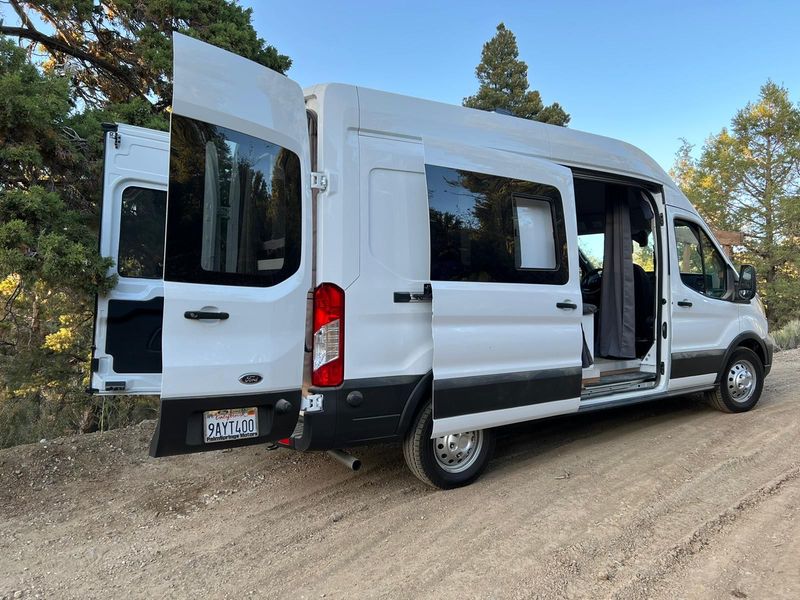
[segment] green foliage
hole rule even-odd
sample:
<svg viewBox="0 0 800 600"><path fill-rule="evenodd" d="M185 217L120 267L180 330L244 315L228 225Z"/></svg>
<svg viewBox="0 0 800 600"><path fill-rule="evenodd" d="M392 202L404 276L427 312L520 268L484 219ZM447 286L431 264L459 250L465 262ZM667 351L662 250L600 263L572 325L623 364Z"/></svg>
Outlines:
<svg viewBox="0 0 800 600"><path fill-rule="evenodd" d="M800 314L800 257L797 252L800 242L800 107L792 103L787 89L769 81L761 87L758 101L749 103L734 116L730 127L709 138L704 145L699 160L692 157L692 146L685 142L678 152L672 174L684 192L712 226L718 229L745 232L743 248L737 249L736 259L756 265L760 281L760 292L766 305L768 318L773 325L779 326Z"/></svg>
<svg viewBox="0 0 800 600"><path fill-rule="evenodd" d="M570 117L557 102L544 107L539 91L529 89L527 64L518 58L519 54L516 38L513 32L500 23L494 37L484 44L480 61L475 71L480 85L477 94L463 99L463 106L485 110L504 109L519 117L564 126L568 124Z"/></svg>
<svg viewBox="0 0 800 600"><path fill-rule="evenodd" d="M135 98L155 102L156 111L162 110L171 100L172 31L178 31L229 50L282 73L290 67L291 61L259 37L251 24L252 10L226 0L59 0L27 2L23 5L19 0L9 0L23 27L0 25L0 33L19 36L29 42L31 50L45 51L48 57L43 66L47 71L69 73L75 96L90 106L103 107L109 103L123 103ZM48 31L38 28L34 21L46 23Z"/></svg>
<svg viewBox="0 0 800 600"><path fill-rule="evenodd" d="M107 291L116 281L106 275L112 262L97 253L97 228L102 176L102 122L114 121L165 130L169 123L166 109L170 101L171 36L174 29L228 49L283 73L292 63L258 37L251 23L251 11L229 0L72 1L22 2L7 0L0 15L0 31L18 38L25 48L0 35L0 447L78 431L107 428L154 416L154 398L99 398L86 395L95 294Z"/></svg>
<svg viewBox="0 0 800 600"><path fill-rule="evenodd" d="M786 350L800 347L800 319L795 319L788 322L782 327L772 334L774 338L777 349L782 350Z"/></svg>

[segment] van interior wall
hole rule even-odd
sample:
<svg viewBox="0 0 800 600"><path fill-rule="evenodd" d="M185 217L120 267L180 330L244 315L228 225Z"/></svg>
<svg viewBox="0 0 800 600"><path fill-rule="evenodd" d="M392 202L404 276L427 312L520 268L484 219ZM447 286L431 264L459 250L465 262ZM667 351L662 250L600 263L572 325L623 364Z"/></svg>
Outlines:
<svg viewBox="0 0 800 600"><path fill-rule="evenodd" d="M653 345L655 338L656 293L658 260L654 235L654 212L648 194L634 185L575 178L576 209L581 260L582 293L584 305L596 306L593 355L597 359L642 359Z"/></svg>

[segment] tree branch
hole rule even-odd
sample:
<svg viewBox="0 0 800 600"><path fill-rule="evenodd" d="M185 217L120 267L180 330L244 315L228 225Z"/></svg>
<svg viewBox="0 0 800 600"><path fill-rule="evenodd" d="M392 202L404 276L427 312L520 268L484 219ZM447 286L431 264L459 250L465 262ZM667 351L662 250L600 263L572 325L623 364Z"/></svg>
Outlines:
<svg viewBox="0 0 800 600"><path fill-rule="evenodd" d="M60 52L94 65L112 75L128 87L130 91L149 101L144 93L140 90L138 84L128 71L106 60L70 45L63 41L30 28L0 25L0 34L27 39L40 44L52 51Z"/></svg>

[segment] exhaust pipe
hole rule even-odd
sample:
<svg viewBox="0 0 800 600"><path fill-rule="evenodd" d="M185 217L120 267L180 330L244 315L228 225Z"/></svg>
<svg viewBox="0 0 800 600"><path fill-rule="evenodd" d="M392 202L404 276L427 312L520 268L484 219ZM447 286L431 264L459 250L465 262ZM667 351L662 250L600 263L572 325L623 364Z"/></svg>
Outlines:
<svg viewBox="0 0 800 600"><path fill-rule="evenodd" d="M346 467L354 471L358 471L361 467L362 463L359 459L341 450L333 449L327 451L327 454L339 462Z"/></svg>

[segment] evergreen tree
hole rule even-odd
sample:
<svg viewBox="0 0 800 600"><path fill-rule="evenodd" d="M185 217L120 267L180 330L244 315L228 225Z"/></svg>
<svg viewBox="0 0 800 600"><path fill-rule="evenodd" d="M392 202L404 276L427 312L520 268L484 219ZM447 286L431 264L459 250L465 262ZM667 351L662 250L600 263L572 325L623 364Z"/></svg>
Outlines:
<svg viewBox="0 0 800 600"><path fill-rule="evenodd" d="M95 0L28 2L8 0L0 15L0 32L16 37L18 44L0 34L0 446L124 423L129 419L153 414L140 398L116 398L110 403L87 395L94 293L107 291L116 281L105 276L111 261L98 256L97 229L102 170L102 121L116 121L165 130L168 122L166 109L171 101L171 31L176 29L235 52L279 71L287 70L291 62L258 37L250 21L252 12L229 0L153 0L148 2Z"/></svg>
<svg viewBox="0 0 800 600"><path fill-rule="evenodd" d="M31 1L7 0L19 22L18 26L0 21L0 33L24 40L29 53L44 52L46 57L43 66L46 71L66 73L70 77L73 95L88 105L98 107L113 103L128 102L135 98L145 103L153 103L155 112L163 110L171 101L172 31L178 31L226 49L282 73L290 68L291 60L259 37L252 25L252 8L242 8L237 2L222 0L52 0Z"/></svg>
<svg viewBox="0 0 800 600"><path fill-rule="evenodd" d="M544 107L539 90L529 90L528 71L527 64L518 58L519 54L516 38L513 32L500 23L494 37L484 44L480 61L475 71L480 85L477 94L464 98L463 105L472 108L487 110L503 109L519 117L564 126L568 124L570 116L557 102Z"/></svg>
<svg viewBox="0 0 800 600"><path fill-rule="evenodd" d="M758 100L747 104L733 116L730 129L726 128L706 141L697 160L691 156L692 147L684 140L671 173L684 192L710 224L718 229L742 231L745 235L743 247L739 250L737 259L755 264L760 278L760 292L765 302L768 317L773 326L779 326L792 318L800 316L800 236L800 106L791 103L787 89L769 81L761 87Z"/></svg>

